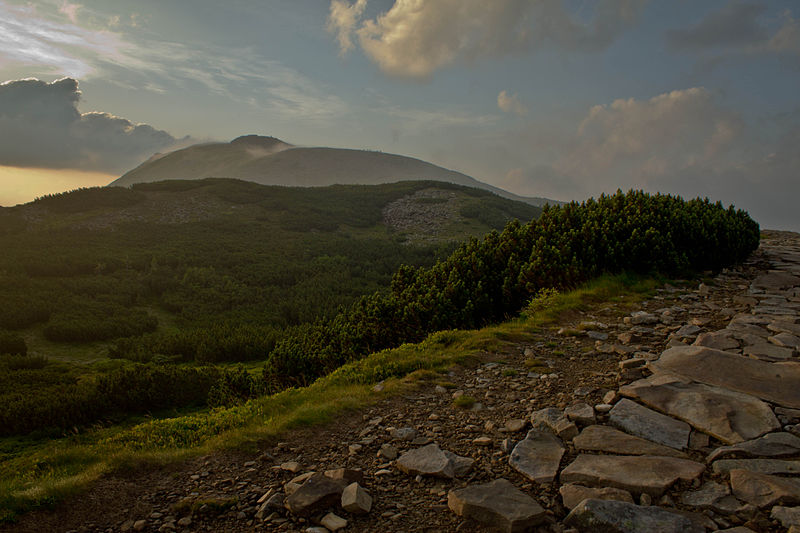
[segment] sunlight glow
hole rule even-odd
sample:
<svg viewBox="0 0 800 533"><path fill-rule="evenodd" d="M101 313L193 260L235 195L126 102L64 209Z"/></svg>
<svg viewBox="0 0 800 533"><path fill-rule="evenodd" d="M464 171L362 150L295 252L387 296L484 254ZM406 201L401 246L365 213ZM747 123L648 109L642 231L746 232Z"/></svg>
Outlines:
<svg viewBox="0 0 800 533"><path fill-rule="evenodd" d="M49 194L61 192L83 187L102 186L106 185L116 178L105 173L63 169L20 168L4 166L0 166L0 206L11 206L32 201L37 197Z"/></svg>

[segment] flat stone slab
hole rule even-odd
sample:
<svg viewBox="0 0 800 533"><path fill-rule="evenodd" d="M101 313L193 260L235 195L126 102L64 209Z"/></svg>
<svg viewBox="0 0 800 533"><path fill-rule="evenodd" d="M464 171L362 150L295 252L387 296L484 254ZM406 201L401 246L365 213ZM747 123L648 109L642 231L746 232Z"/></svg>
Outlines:
<svg viewBox="0 0 800 533"><path fill-rule="evenodd" d="M630 503L634 503L633 499L630 493L624 490L610 487L594 488L571 483L560 486L559 490L564 506L568 509L572 509L585 499L593 499L622 501Z"/></svg>
<svg viewBox="0 0 800 533"><path fill-rule="evenodd" d="M788 348L792 348L796 350L800 349L800 337L785 332L781 332L769 337L768 341L778 346Z"/></svg>
<svg viewBox="0 0 800 533"><path fill-rule="evenodd" d="M463 474L465 466L468 461L467 471L474 460L467 458L463 458L449 452L440 449L435 442L422 447L408 451L399 457L395 464L402 472L412 475L424 475L450 479Z"/></svg>
<svg viewBox="0 0 800 533"><path fill-rule="evenodd" d="M462 489L451 490L448 495L448 506L457 515L472 519L486 525L494 526L507 533L514 533L527 531L543 521L545 517L545 510L532 498L518 489L510 482L505 479L501 478L485 484L468 486Z"/></svg>
<svg viewBox="0 0 800 533"><path fill-rule="evenodd" d="M767 325L767 330L778 333L787 333L795 336L800 335L800 324L792 322L784 321L775 321Z"/></svg>
<svg viewBox="0 0 800 533"><path fill-rule="evenodd" d="M704 509L710 509L721 514L732 514L746 512L754 510L753 506L740 503L731 493L730 489L727 485L709 481L697 490L693 491L684 492L681 497L682 503L689 506Z"/></svg>
<svg viewBox="0 0 800 533"><path fill-rule="evenodd" d="M665 351L657 361L652 362L648 365L654 373L664 372L676 374L706 384L726 388L754 396L789 408L800 408L800 363L772 363L751 359L727 352L696 346L670 348Z"/></svg>
<svg viewBox="0 0 800 533"><path fill-rule="evenodd" d="M791 360L796 351L792 348L781 347L768 342L760 343L744 347L742 351L743 354L752 358L767 361L786 361Z"/></svg>
<svg viewBox="0 0 800 533"><path fill-rule="evenodd" d="M770 516L772 519L780 521L783 526L787 528L794 526L800 526L800 507L796 507L774 506L771 511Z"/></svg>
<svg viewBox="0 0 800 533"><path fill-rule="evenodd" d="M754 472L769 474L792 474L796 475L800 474L800 460L760 459L724 459L715 461L712 465L714 473L719 474L727 473L735 469L742 469Z"/></svg>
<svg viewBox="0 0 800 533"><path fill-rule="evenodd" d="M695 383L676 381L666 383L658 378L654 380L649 378L637 381L620 389L621 394L637 399L645 404L686 422L699 430L709 434L728 444L732 444L749 440L780 428L780 424L769 405L753 396L718 387Z"/></svg>
<svg viewBox="0 0 800 533"><path fill-rule="evenodd" d="M723 330L719 332L709 332L699 334L697 338L693 344L697 346L702 346L722 350L729 350L739 348L739 342L733 338L732 334Z"/></svg>
<svg viewBox="0 0 800 533"><path fill-rule="evenodd" d="M630 434L638 436L654 442L678 449L683 449L687 447L691 429L688 424L657 412L640 405L628 399L623 399L616 403L610 412L610 423Z"/></svg>
<svg viewBox="0 0 800 533"><path fill-rule="evenodd" d="M626 502L594 499L587 499L575 507L564 520L564 524L571 528L575 528L582 532L629 533L657 532L662 533L705 533L705 528L695 523L685 515L655 506L641 506Z"/></svg>
<svg viewBox="0 0 800 533"><path fill-rule="evenodd" d="M558 473L560 462L565 450L563 443L547 429L538 427L530 430L525 439L519 442L514 448L509 458L509 465L529 479L538 483L549 483L553 481Z"/></svg>
<svg viewBox="0 0 800 533"><path fill-rule="evenodd" d="M636 494L646 493L652 496L659 496L677 480L692 480L700 476L705 469L704 465L690 460L670 457L644 456L589 455L581 454L561 472L560 479L561 483L578 483L591 486L605 486L619 488Z"/></svg>
<svg viewBox="0 0 800 533"><path fill-rule="evenodd" d="M800 504L800 481L793 479L784 478L745 470L732 470L730 474L732 491L737 498L762 508L777 505L795 505Z"/></svg>
<svg viewBox="0 0 800 533"><path fill-rule="evenodd" d="M751 287L755 289L776 290L788 289L800 285L800 277L784 272L771 272L760 275L751 283Z"/></svg>
<svg viewBox="0 0 800 533"><path fill-rule="evenodd" d="M708 456L707 461L710 462L727 455L740 454L751 456L770 457L776 457L794 455L800 454L800 437L787 432L778 432L776 433L770 433L758 438L740 443L730 446L723 446L716 449Z"/></svg>
<svg viewBox="0 0 800 533"><path fill-rule="evenodd" d="M575 448L580 451L597 451L625 455L649 455L679 457L687 457L684 453L672 448L638 437L631 435L608 426L600 425L593 425L585 428L573 441Z"/></svg>

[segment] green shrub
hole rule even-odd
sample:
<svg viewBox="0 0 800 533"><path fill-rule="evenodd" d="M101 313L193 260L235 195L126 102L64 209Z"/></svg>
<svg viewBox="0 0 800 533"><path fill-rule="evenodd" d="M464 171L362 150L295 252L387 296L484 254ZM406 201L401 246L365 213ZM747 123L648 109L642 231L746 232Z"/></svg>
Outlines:
<svg viewBox="0 0 800 533"><path fill-rule="evenodd" d="M23 337L13 332L0 330L0 354L27 355L27 346Z"/></svg>

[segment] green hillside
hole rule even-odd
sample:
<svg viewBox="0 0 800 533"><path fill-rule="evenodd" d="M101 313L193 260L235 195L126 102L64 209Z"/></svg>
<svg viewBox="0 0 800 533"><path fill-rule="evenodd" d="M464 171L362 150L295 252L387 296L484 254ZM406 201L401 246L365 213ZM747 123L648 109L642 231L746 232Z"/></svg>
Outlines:
<svg viewBox="0 0 800 533"><path fill-rule="evenodd" d="M6 367L0 394L2 434L16 434L119 418L131 413L205 405L212 399L222 404L230 400L225 393L214 397L210 390L228 379L238 395L256 393L236 386L237 373L201 365L265 360L278 341L299 326L335 316L338 310L364 295L387 290L392 274L402 265L427 266L449 254L460 241L503 227L510 219L530 220L541 212L530 205L503 199L485 191L444 183L408 182L375 186L334 186L322 188L287 188L226 179L139 184L130 189L116 187L87 189L41 198L29 204L0 210L0 340L1 365ZM79 414L53 415L46 398L82 406ZM124 401L114 394L126 388Z"/></svg>

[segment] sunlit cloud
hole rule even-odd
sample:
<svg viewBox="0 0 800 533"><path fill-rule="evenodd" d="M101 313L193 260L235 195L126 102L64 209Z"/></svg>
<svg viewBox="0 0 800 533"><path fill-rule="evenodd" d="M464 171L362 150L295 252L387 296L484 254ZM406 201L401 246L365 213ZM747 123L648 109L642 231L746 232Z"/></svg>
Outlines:
<svg viewBox="0 0 800 533"><path fill-rule="evenodd" d="M517 95L518 94L509 94L503 89L498 95L497 100L497 104L500 110L504 112L523 116L528 113L528 107L521 103Z"/></svg>
<svg viewBox="0 0 800 533"><path fill-rule="evenodd" d="M387 75L426 81L437 71L461 63L470 64L483 59L516 53L533 48L549 46L571 51L596 51L605 49L637 19L645 0L602 0L595 2L588 20L574 16L560 0L545 0L534 2L523 0L397 0L388 10L373 19L361 20L365 4L362 0L352 3L345 0L331 0L328 29L336 35L341 54L353 48L352 38L355 33L362 51Z"/></svg>

